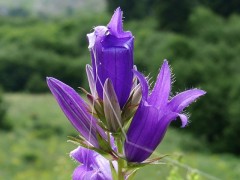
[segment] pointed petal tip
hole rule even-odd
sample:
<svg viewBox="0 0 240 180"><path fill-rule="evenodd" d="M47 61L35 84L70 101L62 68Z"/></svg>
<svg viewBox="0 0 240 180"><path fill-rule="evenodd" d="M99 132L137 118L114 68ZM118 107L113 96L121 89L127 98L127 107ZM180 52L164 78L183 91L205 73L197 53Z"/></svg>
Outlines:
<svg viewBox="0 0 240 180"><path fill-rule="evenodd" d="M197 95L200 96L205 95L207 92L203 90L197 88L193 88L195 89L191 89L197 92L195 93L199 94Z"/></svg>
<svg viewBox="0 0 240 180"><path fill-rule="evenodd" d="M46 77L47 84L52 83L56 80L55 78L51 77Z"/></svg>
<svg viewBox="0 0 240 180"><path fill-rule="evenodd" d="M203 96L204 95L207 93L207 92L203 90L200 90Z"/></svg>
<svg viewBox="0 0 240 180"><path fill-rule="evenodd" d="M171 89L171 70L166 59L164 59L163 63L159 71L159 73L157 77L156 82L149 98L149 103L160 108L166 105L168 101Z"/></svg>
<svg viewBox="0 0 240 180"><path fill-rule="evenodd" d="M117 7L115 11L114 10L114 14L117 13L121 13L122 11L120 7L121 6Z"/></svg>
<svg viewBox="0 0 240 180"><path fill-rule="evenodd" d="M88 64L86 64L86 70L91 69L92 69L92 66Z"/></svg>
<svg viewBox="0 0 240 180"><path fill-rule="evenodd" d="M134 69L132 69L132 72L135 74L139 81L141 86L142 92L142 98L145 102L147 100L148 96L149 86L147 81L143 74L142 74L138 71Z"/></svg>
<svg viewBox="0 0 240 180"><path fill-rule="evenodd" d="M167 59L164 59L163 61L162 68L165 69L171 73L170 67Z"/></svg>
<svg viewBox="0 0 240 180"><path fill-rule="evenodd" d="M107 83L111 82L111 79L109 78L108 77L105 81L105 83Z"/></svg>
<svg viewBox="0 0 240 180"><path fill-rule="evenodd" d="M118 18L120 16L122 19L122 15L123 13L120 7L118 7L114 12L113 17L115 14Z"/></svg>
<svg viewBox="0 0 240 180"><path fill-rule="evenodd" d="M163 62L163 64L168 64L168 60L166 59L164 59Z"/></svg>
<svg viewBox="0 0 240 180"><path fill-rule="evenodd" d="M71 158L81 163L81 152L83 148L79 146L80 147L78 147L70 152L69 155Z"/></svg>
<svg viewBox="0 0 240 180"><path fill-rule="evenodd" d="M107 27L109 30L110 34L111 34L117 37L118 38L128 38L132 37L132 33L129 31L124 31L123 28L123 12L120 8L119 6L114 12L114 14L113 14L111 19L107 26Z"/></svg>
<svg viewBox="0 0 240 180"><path fill-rule="evenodd" d="M182 123L181 128L187 127L186 126L188 123L188 117L184 114L178 114L178 115L180 118Z"/></svg>
<svg viewBox="0 0 240 180"><path fill-rule="evenodd" d="M112 86L113 85L111 79L109 78L107 78L104 83L104 87L106 87L110 85Z"/></svg>
<svg viewBox="0 0 240 180"><path fill-rule="evenodd" d="M62 83L62 82L55 78L51 77L46 77L47 83L48 85L50 82L51 85L55 84Z"/></svg>
<svg viewBox="0 0 240 180"><path fill-rule="evenodd" d="M112 29L116 26L119 26L119 28L122 28L122 14L123 14L119 6L114 12L114 14L113 14L111 19L108 25L107 26L111 29Z"/></svg>

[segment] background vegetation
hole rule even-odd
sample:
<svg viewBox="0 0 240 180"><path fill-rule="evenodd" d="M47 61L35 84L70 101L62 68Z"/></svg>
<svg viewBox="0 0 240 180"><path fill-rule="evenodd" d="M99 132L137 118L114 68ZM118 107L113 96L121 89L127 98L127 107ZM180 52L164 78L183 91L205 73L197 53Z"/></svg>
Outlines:
<svg viewBox="0 0 240 180"><path fill-rule="evenodd" d="M13 130L6 132L0 131L1 140L0 143L0 174L4 179L23 180L29 179L32 180L67 180L71 179L71 173L78 164L69 158L69 152L77 146L67 142L67 135L75 136L78 134L72 127L56 104L55 100L50 94L38 95L21 94L8 94L4 97L10 104L7 117L13 126ZM171 177L176 177L176 180L185 179L191 174L196 173L196 169L211 175L200 174L198 178L201 180L216 179L237 179L240 175L240 168L239 159L231 155L224 154L220 155L214 154L209 154L206 147L190 134L186 134L184 129L178 131L170 129L167 134L162 144L160 145L156 155L169 154L171 159L186 164L194 169L182 167L172 169L172 163L164 159L167 165L153 165L148 167L144 167L137 175L136 179L143 180L147 179L158 180L159 178L164 179L171 173ZM21 106L19 102L25 103Z"/></svg>
<svg viewBox="0 0 240 180"><path fill-rule="evenodd" d="M0 3L0 84L2 91L8 93L4 96L0 95L0 133L2 138L0 146L0 175L4 175L5 179L30 179L36 175L41 179L57 179L53 176L63 177L59 179L69 179L69 175L76 164L70 162L66 154L75 147L66 143L68 135L77 134L60 111L50 95L38 95L36 94L49 92L45 82L45 76L53 76L76 88L80 86L87 88L85 65L91 61L87 47L86 34L90 32L94 26L107 24L113 10L120 5L124 11L125 21L124 26L126 30L131 30L135 37L135 62L140 70L146 74L150 73L154 81L163 60L168 59L173 69L176 81L173 86L173 94L194 87L198 87L207 91L207 95L187 110L192 114L190 125L182 133L172 129L158 151L162 153L183 154L183 162L219 178L228 179L237 179L239 168L240 143L239 139L240 123L240 60L239 56L240 48L240 18L238 1L232 0L228 1L220 0L207 1L201 0L190 1L164 0L115 1L107 0L107 4L102 1L73 1L68 5L60 3L55 13L49 13L43 6L37 11L34 7L39 3L54 8L55 1L48 1L48 5L41 1L27 1L21 0L17 5L10 2ZM159 166L152 168L145 168L147 172L152 172L156 177L162 175L166 177L170 172L178 171L185 176L189 172ZM91 9L91 3L98 3L100 7ZM104 11L106 6L110 14ZM145 177L140 173L138 178ZM179 127L177 121L174 126ZM178 155L173 157L182 157ZM187 129L188 133L184 133Z"/></svg>

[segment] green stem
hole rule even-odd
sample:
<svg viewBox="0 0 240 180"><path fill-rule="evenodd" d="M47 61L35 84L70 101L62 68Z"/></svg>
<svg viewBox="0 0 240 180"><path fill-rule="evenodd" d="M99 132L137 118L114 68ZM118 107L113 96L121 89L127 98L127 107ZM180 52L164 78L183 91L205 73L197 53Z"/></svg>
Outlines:
<svg viewBox="0 0 240 180"><path fill-rule="evenodd" d="M118 180L124 180L124 175L122 171L123 171L124 164L124 160L120 158L118 158ZM117 143L118 153L121 154L123 153L122 141L120 137L118 138L117 139Z"/></svg>

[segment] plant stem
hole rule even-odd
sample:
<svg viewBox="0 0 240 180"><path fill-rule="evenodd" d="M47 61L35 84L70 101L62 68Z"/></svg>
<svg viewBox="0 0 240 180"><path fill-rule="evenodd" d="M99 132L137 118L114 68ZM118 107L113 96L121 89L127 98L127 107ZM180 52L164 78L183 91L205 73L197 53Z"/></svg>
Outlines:
<svg viewBox="0 0 240 180"><path fill-rule="evenodd" d="M124 164L124 160L120 158L118 158L118 180L124 180L124 175L122 171L123 171ZM123 149L122 149L123 147L121 138L119 138L121 137L117 138L117 143L118 153L121 154L123 153Z"/></svg>

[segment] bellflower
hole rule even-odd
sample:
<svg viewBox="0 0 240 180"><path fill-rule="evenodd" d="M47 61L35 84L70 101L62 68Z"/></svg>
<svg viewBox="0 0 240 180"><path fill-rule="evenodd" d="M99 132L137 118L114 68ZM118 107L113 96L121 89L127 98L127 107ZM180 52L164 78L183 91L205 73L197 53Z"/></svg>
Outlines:
<svg viewBox="0 0 240 180"><path fill-rule="evenodd" d="M87 105L74 89L60 81L54 78L50 77L47 78L47 83L52 93L56 99L65 115L80 134L90 143L95 147L99 148L99 144L97 136L97 134L100 134L103 138L107 139L105 132L101 129L97 123L97 121L87 110Z"/></svg>
<svg viewBox="0 0 240 180"><path fill-rule="evenodd" d="M82 179L91 180L112 180L112 175L109 161L102 156L96 152L82 147L78 147L77 149L73 150L70 154L71 157L80 163L81 163L81 165L77 167L73 173L72 178L74 180L84 180ZM117 169L117 165L116 162L112 162L114 166L115 169Z"/></svg>
<svg viewBox="0 0 240 180"><path fill-rule="evenodd" d="M181 93L170 99L169 98L171 87L171 74L170 69L166 60L165 60L162 66L156 82L154 87L150 95L148 95L148 84L144 76L137 71L133 70L135 74L138 78L142 88L142 97L141 102L134 117L128 130L126 139L125 144L125 154L128 161L133 162L141 162L147 159L152 153L156 148L163 138L171 121L176 119L179 116L182 122L182 127L186 126L188 119L186 115L182 113L183 109L193 102L199 97L205 94L204 90L194 89L188 90Z"/></svg>
<svg viewBox="0 0 240 180"><path fill-rule="evenodd" d="M87 35L89 42L89 49L91 54L94 79L96 86L95 88L100 98L103 99L103 87L106 79L110 79L112 83L118 99L121 109L127 101L131 90L133 77L132 68L133 70L133 54L134 38L130 32L123 31L122 18L122 12L120 8L117 8L110 21L107 26L98 26L94 28L94 32Z"/></svg>

